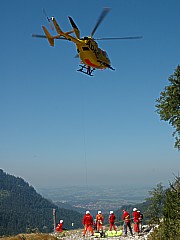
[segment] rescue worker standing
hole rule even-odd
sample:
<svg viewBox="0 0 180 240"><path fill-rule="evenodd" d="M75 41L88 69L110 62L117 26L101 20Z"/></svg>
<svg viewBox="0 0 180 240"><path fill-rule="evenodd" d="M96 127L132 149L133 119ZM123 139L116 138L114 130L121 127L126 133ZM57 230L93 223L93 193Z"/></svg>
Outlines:
<svg viewBox="0 0 180 240"><path fill-rule="evenodd" d="M60 220L60 221L56 228L56 231L61 232L63 232L63 220Z"/></svg>
<svg viewBox="0 0 180 240"><path fill-rule="evenodd" d="M124 222L124 234L127 235L127 228L128 226L131 236L133 236L131 225L130 215L126 210L122 210L123 213L122 218Z"/></svg>
<svg viewBox="0 0 180 240"><path fill-rule="evenodd" d="M83 218L82 222L84 226L84 231L83 236L85 236L87 231L90 231L92 236L94 235L93 226L93 217L91 216L89 211L86 211L86 213Z"/></svg>
<svg viewBox="0 0 180 240"><path fill-rule="evenodd" d="M98 214L96 216L97 230L97 231L101 232L99 231L103 231L103 224L104 218L101 211L98 211Z"/></svg>
<svg viewBox="0 0 180 240"><path fill-rule="evenodd" d="M116 227L114 223L116 218L113 212L114 211L110 211L109 220L110 226L110 230L111 232L113 227L116 232Z"/></svg>
<svg viewBox="0 0 180 240"><path fill-rule="evenodd" d="M134 231L138 233L139 233L139 213L137 212L137 208L133 208L133 213L134 227Z"/></svg>
<svg viewBox="0 0 180 240"><path fill-rule="evenodd" d="M142 223L143 219L143 215L139 210L137 211L139 215L139 231L142 232Z"/></svg>
<svg viewBox="0 0 180 240"><path fill-rule="evenodd" d="M93 228L96 232L97 228L97 224L96 217L93 222Z"/></svg>

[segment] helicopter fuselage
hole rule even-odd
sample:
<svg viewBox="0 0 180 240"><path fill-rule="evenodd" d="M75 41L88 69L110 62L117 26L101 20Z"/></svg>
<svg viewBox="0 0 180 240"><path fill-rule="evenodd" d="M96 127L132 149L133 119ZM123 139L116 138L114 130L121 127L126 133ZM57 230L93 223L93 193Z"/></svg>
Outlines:
<svg viewBox="0 0 180 240"><path fill-rule="evenodd" d="M63 32L60 27L55 18L53 16L51 19L54 25L56 30L59 35L53 37L51 36L48 37L48 31L47 31L44 26L43 29L49 41L53 40L57 38L61 38L62 35L65 39L66 39L75 43L78 54L81 60L85 65L93 68L102 69L106 69L107 67L111 67L110 65L110 61L105 51L99 48L97 43L94 39L90 37L78 38L78 34L76 32L76 37L72 36L71 33L76 31L75 27L72 31L67 32ZM55 44L51 45L51 43L49 44L52 46Z"/></svg>
<svg viewBox="0 0 180 240"><path fill-rule="evenodd" d="M99 69L103 69L108 68L106 67L110 65L110 61L108 57L106 52L98 47L97 43L91 38L90 37L86 37L82 39L80 39L78 43L76 43L77 52L78 52L80 58L85 65L95 68Z"/></svg>
<svg viewBox="0 0 180 240"><path fill-rule="evenodd" d="M115 70L111 67L110 63L111 64L107 54L106 51L103 50L99 48L97 43L92 37L88 37L80 38L79 30L78 29L71 17L69 17L69 19L73 28L73 30L66 32L62 31L59 25L54 17L52 17L47 21L52 21L56 30L58 34L59 35L53 36L52 36L46 28L45 26L42 26L45 36L39 35L35 35L35 37L47 38L48 42L49 42L50 46L54 47L54 40L57 39L65 39L69 41L72 41L76 46L76 47L79 57L84 65L80 65L81 67L80 71L92 76L92 72L96 69L104 69L109 68L113 70ZM70 35L75 32L75 36ZM86 69L86 72L83 71L83 69Z"/></svg>
<svg viewBox="0 0 180 240"><path fill-rule="evenodd" d="M76 70L85 73L93 77L92 72L96 69L104 69L108 68L112 70L116 70L111 66L110 60L107 55L106 51L103 50L99 48L97 42L94 40L114 40L121 39L119 40L126 39L139 39L143 36L127 37L99 38L93 38L95 32L108 12L109 12L110 8L104 8L94 28L89 37L80 38L80 32L78 28L73 20L70 16L68 17L71 25L73 29L67 32L62 31L55 18L53 17L50 18L46 16L47 20L51 23L52 22L56 30L58 35L54 36L51 35L48 31L45 26L42 26L45 35L43 35L33 34L33 37L43 38L47 38L48 42L49 42L50 46L54 47L54 40L57 39L72 41L76 46L77 51L80 58L83 64L78 65L82 68Z"/></svg>

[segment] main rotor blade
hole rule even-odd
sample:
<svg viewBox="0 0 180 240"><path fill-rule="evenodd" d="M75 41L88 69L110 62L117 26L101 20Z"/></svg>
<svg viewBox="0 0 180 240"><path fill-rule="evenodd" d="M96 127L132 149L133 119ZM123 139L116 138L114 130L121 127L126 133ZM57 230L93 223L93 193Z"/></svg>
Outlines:
<svg viewBox="0 0 180 240"><path fill-rule="evenodd" d="M91 35L90 36L92 37L99 26L107 14L110 10L110 8L104 8L95 26L93 30L92 31Z"/></svg>
<svg viewBox="0 0 180 240"><path fill-rule="evenodd" d="M74 31L77 38L80 39L80 32L77 26L71 17L68 17L72 26Z"/></svg>
<svg viewBox="0 0 180 240"><path fill-rule="evenodd" d="M105 38L107 37L103 38L94 38L94 40L122 40L135 39L141 39L144 37L140 36L136 36L134 37L119 37L121 38L117 37L109 37Z"/></svg>
<svg viewBox="0 0 180 240"><path fill-rule="evenodd" d="M32 37L41 38L48 38L44 35L32 34Z"/></svg>

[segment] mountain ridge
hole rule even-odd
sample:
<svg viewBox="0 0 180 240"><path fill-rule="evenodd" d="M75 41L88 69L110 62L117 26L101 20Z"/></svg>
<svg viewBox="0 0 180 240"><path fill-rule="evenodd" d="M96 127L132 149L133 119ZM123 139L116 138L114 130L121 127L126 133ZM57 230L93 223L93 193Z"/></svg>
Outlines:
<svg viewBox="0 0 180 240"><path fill-rule="evenodd" d="M59 219L64 219L64 227L70 228L73 221L77 224L73 227L82 227L81 221L83 215L75 211L62 208L58 208L55 204L41 196L38 192L23 179L9 174L0 169L0 204L0 222L2 223L0 227L0 236L5 235L13 235L18 234L24 232L24 233L29 232L35 231L46 232L53 232L53 209L56 209L56 220L59 221Z"/></svg>

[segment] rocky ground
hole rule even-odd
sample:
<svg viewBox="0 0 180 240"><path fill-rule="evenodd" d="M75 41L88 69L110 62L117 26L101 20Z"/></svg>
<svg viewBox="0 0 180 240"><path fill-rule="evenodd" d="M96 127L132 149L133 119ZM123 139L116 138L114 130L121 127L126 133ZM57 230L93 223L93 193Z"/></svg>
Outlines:
<svg viewBox="0 0 180 240"><path fill-rule="evenodd" d="M134 239L143 240L147 240L149 235L152 230L147 226L145 229L145 232L140 233L139 235L135 234L133 237L128 234L127 236L114 237L102 238L96 238L93 236L88 235L90 236L83 237L83 231L82 229L76 230L65 231L62 233L40 234L33 234L35 233L29 234L20 234L16 236L12 237L1 237L0 239L3 240L74 240L96 240L100 239L109 240L130 240Z"/></svg>
<svg viewBox="0 0 180 240"><path fill-rule="evenodd" d="M124 240L122 239L129 240L136 239L143 240L147 240L146 234L142 234L138 236L134 235L132 238L130 235L126 236L114 237L97 238L93 236L89 236L83 237L82 235L82 231L79 232L77 231L72 234L67 234L67 235L63 237L64 236L57 236L57 239L68 240L68 239L73 240L71 239L84 240L96 240L100 239L109 240Z"/></svg>
<svg viewBox="0 0 180 240"><path fill-rule="evenodd" d="M133 240L131 239L147 240L148 238L148 237L153 230L153 229L148 226L149 225L144 225L142 228L142 233L136 234L135 232L134 236L131 236L129 232L128 233L126 237L123 233L121 236L117 237L113 237L97 238L94 236L90 236L90 235L85 237L81 236L83 235L83 230L81 229L77 230L73 230L65 232L61 234L52 234L52 235L57 237L57 239L67 240L69 239L86 240L96 240L100 239L109 240L117 240L115 239L122 240Z"/></svg>

